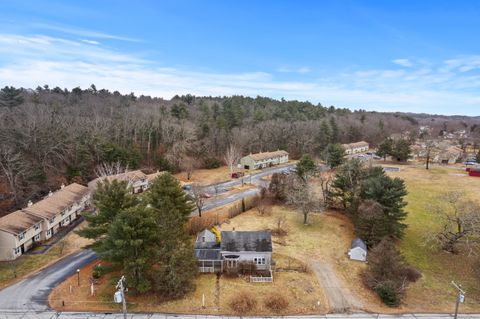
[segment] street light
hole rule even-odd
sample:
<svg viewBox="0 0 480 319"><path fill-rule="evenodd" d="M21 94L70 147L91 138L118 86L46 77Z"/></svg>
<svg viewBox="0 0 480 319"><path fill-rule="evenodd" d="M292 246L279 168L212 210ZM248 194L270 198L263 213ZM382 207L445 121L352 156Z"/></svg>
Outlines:
<svg viewBox="0 0 480 319"><path fill-rule="evenodd" d="M75 270L77 271L77 283L79 287L80 285L80 269Z"/></svg>

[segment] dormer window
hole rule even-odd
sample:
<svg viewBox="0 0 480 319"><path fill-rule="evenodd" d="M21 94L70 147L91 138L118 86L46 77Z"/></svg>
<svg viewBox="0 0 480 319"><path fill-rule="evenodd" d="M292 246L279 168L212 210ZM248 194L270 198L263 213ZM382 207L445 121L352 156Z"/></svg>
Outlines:
<svg viewBox="0 0 480 319"><path fill-rule="evenodd" d="M25 232L22 232L22 233L18 235L19 240L23 240L25 237Z"/></svg>
<svg viewBox="0 0 480 319"><path fill-rule="evenodd" d="M202 242L205 242L206 240L205 236L202 236Z"/></svg>

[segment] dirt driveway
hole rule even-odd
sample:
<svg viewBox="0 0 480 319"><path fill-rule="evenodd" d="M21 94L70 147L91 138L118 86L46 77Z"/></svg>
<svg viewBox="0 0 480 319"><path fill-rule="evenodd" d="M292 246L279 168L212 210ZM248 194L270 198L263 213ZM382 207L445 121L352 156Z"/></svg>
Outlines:
<svg viewBox="0 0 480 319"><path fill-rule="evenodd" d="M337 313L359 311L363 309L363 305L359 299L355 297L349 289L335 273L335 272L328 263L328 261L310 260L310 266L317 278L320 285L323 289L328 301L331 313Z"/></svg>

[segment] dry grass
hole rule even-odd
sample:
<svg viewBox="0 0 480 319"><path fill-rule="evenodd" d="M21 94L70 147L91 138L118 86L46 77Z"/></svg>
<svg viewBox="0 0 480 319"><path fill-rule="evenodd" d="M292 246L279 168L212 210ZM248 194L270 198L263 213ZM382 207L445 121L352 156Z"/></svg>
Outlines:
<svg viewBox="0 0 480 319"><path fill-rule="evenodd" d="M137 296L127 294L128 307L130 311L143 312L189 313L202 314L234 314L229 305L231 299L235 297L238 291L245 290L251 291L256 298L259 306L254 313L266 315L271 311L261 306L264 302L263 298L277 291L282 291L283 295L290 301L288 307L281 313L288 314L304 314L326 312L325 304L320 297L322 293L320 288L310 273L284 272L275 275L273 283L250 283L242 278L221 278L219 284L220 297L217 304L215 297L216 285L216 276L212 274L199 275L195 281L196 289L185 297L181 299L168 301L152 294ZM49 296L49 305L55 309L65 311L120 311L120 307L112 302L115 281L119 279L119 274L113 273L103 276L98 285L95 285L94 296L91 296L90 277L92 273L92 267L99 262L95 262L81 269L81 280L80 287L77 286L77 275L72 276L55 288ZM203 294L205 298L205 307L201 307Z"/></svg>
<svg viewBox="0 0 480 319"><path fill-rule="evenodd" d="M12 262L0 262L0 289L19 281L55 262L69 254L73 253L85 246L91 243L88 239L83 238L79 236L74 231L73 230L46 252L44 254L34 255L24 255ZM84 222L74 229L78 230L85 226L85 222ZM61 248L62 242L65 243L62 254L61 253ZM14 278L14 268L18 277Z"/></svg>
<svg viewBox="0 0 480 319"><path fill-rule="evenodd" d="M201 185L209 185L230 180L231 180L230 171L229 166L223 166L213 169L198 169L194 170L189 181L187 178L187 172L181 172L174 175L179 181L186 183L198 183ZM252 170L236 169L233 171L241 171L247 174L259 172L262 170ZM278 166L283 166L293 164L298 161L292 160L287 163Z"/></svg>
<svg viewBox="0 0 480 319"><path fill-rule="evenodd" d="M409 286L404 302L399 308L390 308L383 305L379 300L376 295L364 287L359 276L366 264L350 261L346 258L339 258L335 260L336 271L342 276L352 292L362 299L367 311L386 313L419 312L451 312L454 306L455 298L455 292L450 283L453 279L461 283L467 291L467 297L465 303L461 305L461 311L470 312L480 312L480 287L473 277L472 266L472 259L464 256L456 256L428 248L424 243L423 239L425 232L434 230L439 227L438 221L426 211L428 203L436 199L443 193L453 188L465 191L467 196L471 198L477 197L480 190L480 178L452 175L462 173L462 171L446 168L436 168L426 171L423 167L397 166L401 168L400 172L388 173L390 176L404 178L409 193L406 198L408 205L405 210L409 213L406 223L410 226L406 230L405 238L399 243L399 247L409 263L421 271L423 276L419 281ZM347 231L351 233L351 229Z"/></svg>
<svg viewBox="0 0 480 319"><path fill-rule="evenodd" d="M198 183L202 185L208 185L212 184L217 183L231 179L230 174L230 169L226 166L222 166L214 169L200 169L194 170L189 181L187 178L187 173L185 172L178 173L174 175L176 178L183 182L194 183Z"/></svg>

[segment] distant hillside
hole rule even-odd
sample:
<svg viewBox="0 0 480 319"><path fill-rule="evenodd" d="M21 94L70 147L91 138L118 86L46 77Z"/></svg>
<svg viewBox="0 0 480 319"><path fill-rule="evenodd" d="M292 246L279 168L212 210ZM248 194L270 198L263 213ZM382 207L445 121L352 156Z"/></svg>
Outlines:
<svg viewBox="0 0 480 319"><path fill-rule="evenodd" d="M0 99L0 157L0 210L10 209L21 206L30 198L35 198L57 187L63 182L75 181L85 183L94 177L94 167L100 163L119 161L130 168L182 170L200 167L211 167L221 163L227 146L234 143L243 154L269 150L286 149L294 159L305 153L319 156L328 143L343 143L365 140L374 145L393 133L408 133L413 139L417 136L420 126L428 125L432 135L438 135L441 130L452 131L465 128L473 139L480 137L480 118L418 114L369 112L361 110L354 111L296 101L277 100L265 97L250 98L241 96L213 97L177 96L170 100L145 96L124 95L106 90L98 90L93 86L86 90L76 88L70 91L46 86L31 90L8 88L2 90Z"/></svg>

